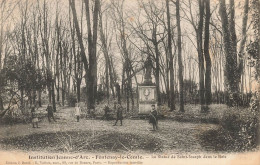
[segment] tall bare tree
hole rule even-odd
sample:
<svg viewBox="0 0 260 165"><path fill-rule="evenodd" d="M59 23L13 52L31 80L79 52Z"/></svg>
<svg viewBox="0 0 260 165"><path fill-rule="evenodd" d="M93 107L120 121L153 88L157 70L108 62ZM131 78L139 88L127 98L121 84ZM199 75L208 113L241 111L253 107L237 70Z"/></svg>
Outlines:
<svg viewBox="0 0 260 165"><path fill-rule="evenodd" d="M110 90L111 88L113 98L115 97L115 93L114 88L115 84L114 79L112 68L112 62L110 58L109 57L109 50L111 46L112 37L113 31L111 31L107 24L109 23L108 17L104 17L107 19L102 19L104 14L102 13L106 11L103 11L103 12L100 10L99 18L100 16L99 22L100 38L102 45L102 50L104 55L105 61L105 82L106 92L106 96L109 102ZM103 21L105 21L105 28L103 25ZM106 7L104 10L108 10ZM110 35L109 37L109 33L111 33ZM107 14L109 13L104 13Z"/></svg>
<svg viewBox="0 0 260 165"><path fill-rule="evenodd" d="M88 40L88 51L89 63L88 63L85 52L83 41L78 22L76 10L75 5L75 0L69 0L71 9L72 10L73 18L81 50L82 58L87 76L87 89L88 103L88 107L89 109L93 109L95 105L96 96L97 90L97 64L96 49L97 41L98 21L98 15L100 7L100 3L99 0L95 0L94 4L93 19L93 28L91 27L90 14L90 5L89 0L84 1L85 5L86 17L87 22Z"/></svg>
<svg viewBox="0 0 260 165"><path fill-rule="evenodd" d="M206 65L205 74L205 101L206 105L209 105L211 102L211 60L209 52L209 45L210 31L209 33L210 17L211 13L210 12L210 0L206 0L204 1L205 3L206 15L205 20L204 41L204 53Z"/></svg>
<svg viewBox="0 0 260 165"><path fill-rule="evenodd" d="M178 35L177 46L178 44L178 57L179 73L179 89L180 97L179 95L180 99L180 109L178 109L182 112L184 112L184 106L183 89L183 73L182 56L182 49L181 32L180 15L180 1L178 0L176 0L176 19Z"/></svg>
<svg viewBox="0 0 260 165"><path fill-rule="evenodd" d="M229 99L229 104L232 105L233 103L238 101L239 97L238 93L240 92L239 87L241 79L241 75L243 67L243 60L242 54L237 55L237 39L235 25L235 5L234 0L230 0L229 3L229 10L230 16L228 17L227 9L225 0L220 0L219 15L220 13L222 27L225 57L225 75L224 73L225 79L226 89L229 93L229 97L233 99ZM242 31L244 31L246 27L247 25L247 16L245 16L243 20ZM247 15L248 13L248 1L245 1L244 14ZM242 40L240 48L243 49L245 42L245 36ZM244 32L242 33L245 34Z"/></svg>
<svg viewBox="0 0 260 165"><path fill-rule="evenodd" d="M88 45L89 63L88 82L88 105L90 109L94 108L96 98L97 88L97 61L96 52L97 42L98 22L98 15L100 8L100 4L99 0L95 0L94 2L93 21L93 29L91 29L90 15L90 11L89 9L90 7L89 0L85 0L86 17L87 21L88 37Z"/></svg>
<svg viewBox="0 0 260 165"><path fill-rule="evenodd" d="M169 58L170 56L169 61L170 78L170 107L171 111L175 110L175 100L174 83L174 78L173 61L172 44L172 39L171 26L171 22L169 1L170 0L166 0L167 16L167 23L168 39L168 44Z"/></svg>

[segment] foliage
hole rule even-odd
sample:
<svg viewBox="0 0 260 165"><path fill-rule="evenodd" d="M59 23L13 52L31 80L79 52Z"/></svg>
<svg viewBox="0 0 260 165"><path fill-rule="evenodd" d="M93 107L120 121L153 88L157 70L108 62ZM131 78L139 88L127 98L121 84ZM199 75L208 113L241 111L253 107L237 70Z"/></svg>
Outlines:
<svg viewBox="0 0 260 165"><path fill-rule="evenodd" d="M196 99L198 92L197 94L198 90L198 85L195 81L188 79L189 80L185 79L183 83L183 87L185 99L187 102L187 99L189 99L191 100L189 101L193 101L190 99L192 99Z"/></svg>
<svg viewBox="0 0 260 165"><path fill-rule="evenodd" d="M1 70L0 71L0 93L2 93L2 91L6 85L5 73Z"/></svg>
<svg viewBox="0 0 260 165"><path fill-rule="evenodd" d="M204 146L211 146L217 151L241 151L250 150L256 147L257 145L257 131L259 128L259 119L255 116L257 116L257 112L255 111L250 111L249 109L245 109L238 112L237 109L233 109L228 112L225 113L220 123L220 128L215 130L212 130L208 131L201 135L201 144Z"/></svg>
<svg viewBox="0 0 260 165"><path fill-rule="evenodd" d="M0 122L6 124L12 124L25 123L29 123L31 120L31 116L28 114L17 113L17 109L15 113L12 112L14 111L7 111L6 115L2 118L1 118Z"/></svg>
<svg viewBox="0 0 260 165"><path fill-rule="evenodd" d="M258 59L259 45L258 43L259 39L254 40L256 41L250 41L249 45L247 47L247 51L249 54L250 55L249 59L254 60ZM251 66L254 66L255 62L254 64L254 61L252 61Z"/></svg>
<svg viewBox="0 0 260 165"><path fill-rule="evenodd" d="M82 87L81 86L80 92L81 90L80 95L81 100L87 100L87 90L86 86Z"/></svg>
<svg viewBox="0 0 260 165"><path fill-rule="evenodd" d="M259 0L254 0L251 2L252 18L253 18L252 20L254 32L256 37L252 40L250 42L247 46L247 51L249 55L249 60L251 60L250 66L253 67L259 68L259 52L260 54L259 47L259 31L260 29L258 29L259 27L259 9L258 10L259 4ZM256 74L256 78L260 75Z"/></svg>
<svg viewBox="0 0 260 165"><path fill-rule="evenodd" d="M106 93L105 91L97 91L97 99L96 97L97 103L98 103L105 99Z"/></svg>
<svg viewBox="0 0 260 165"><path fill-rule="evenodd" d="M98 90L97 93L96 99L97 103L98 103L102 102L105 98L106 94L106 92L101 90ZM82 87L81 90L81 97L80 95L81 99L82 100L87 100L87 88L86 87Z"/></svg>
<svg viewBox="0 0 260 165"><path fill-rule="evenodd" d="M77 102L77 98L75 94L73 93L69 93L67 96L67 98L68 106L73 107L75 107L75 105Z"/></svg>
<svg viewBox="0 0 260 165"><path fill-rule="evenodd" d="M20 105L19 99L22 99L22 97L28 96L30 97L33 91L42 90L43 90L46 85L46 83L43 70L39 69L37 69L35 65L29 60L23 61L17 56L13 55L14 56L10 56L6 57L6 59L5 64L3 68L0 72L0 92L2 95L2 97L4 105L8 104L8 108L6 110L10 111L9 107L11 102L10 101L15 99L18 106L17 110L18 108L19 110L20 106L24 107L24 105ZM15 119L12 115L10 116L6 116L6 118L10 118L10 121L13 121ZM20 114L21 119L16 119L19 120L24 121L22 114ZM23 92L24 92L25 95L20 95L19 90Z"/></svg>
<svg viewBox="0 0 260 165"><path fill-rule="evenodd" d="M36 68L34 64L30 61L20 62L22 61L15 56L11 56L7 58L7 63L3 71L5 75L6 80L9 80L10 83L18 84L18 89L23 89L28 92L32 91L33 90L42 89L45 87L46 83L42 70Z"/></svg>
<svg viewBox="0 0 260 165"><path fill-rule="evenodd" d="M184 80L183 84L184 82L184 91L186 94L195 95L197 90L198 90L198 85L195 81L191 80Z"/></svg>

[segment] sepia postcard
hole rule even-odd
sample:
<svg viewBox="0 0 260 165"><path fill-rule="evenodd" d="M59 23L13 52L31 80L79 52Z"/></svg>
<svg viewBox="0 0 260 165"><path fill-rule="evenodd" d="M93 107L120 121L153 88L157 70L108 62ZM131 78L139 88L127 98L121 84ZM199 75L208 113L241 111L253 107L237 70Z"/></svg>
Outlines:
<svg viewBox="0 0 260 165"><path fill-rule="evenodd" d="M260 165L260 62L259 41L260 25L259 20L260 0L0 0L0 165L154 165L158 164L167 165Z"/></svg>

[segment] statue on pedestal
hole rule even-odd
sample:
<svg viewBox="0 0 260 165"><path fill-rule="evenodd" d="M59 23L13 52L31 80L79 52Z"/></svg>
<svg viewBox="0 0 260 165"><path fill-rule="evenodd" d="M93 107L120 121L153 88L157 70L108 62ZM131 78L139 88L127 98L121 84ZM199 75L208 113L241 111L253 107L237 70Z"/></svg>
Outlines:
<svg viewBox="0 0 260 165"><path fill-rule="evenodd" d="M152 84L152 79L151 75L153 67L153 63L151 58L152 57L148 56L144 64L144 72L145 70L144 79L144 84Z"/></svg>
<svg viewBox="0 0 260 165"><path fill-rule="evenodd" d="M152 57L148 55L148 56L144 63L144 82L138 86L139 100L139 110L138 114L143 114L147 115L149 114L151 109L151 105L155 105L157 104L157 100L156 83L155 85L152 81L153 66L153 62L151 58Z"/></svg>

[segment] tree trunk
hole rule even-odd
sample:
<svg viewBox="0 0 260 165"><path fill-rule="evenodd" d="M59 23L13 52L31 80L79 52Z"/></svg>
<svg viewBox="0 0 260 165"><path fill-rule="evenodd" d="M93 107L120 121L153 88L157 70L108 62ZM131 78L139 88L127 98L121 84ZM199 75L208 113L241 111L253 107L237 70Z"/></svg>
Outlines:
<svg viewBox="0 0 260 165"><path fill-rule="evenodd" d="M75 5L75 0L69 0L69 2L72 12L73 17L73 21L75 26L77 36L81 51L81 57L83 64L84 62L84 67L86 74L85 81L86 79L87 96L87 104L89 107L89 98L90 96L89 89L88 89L90 84L89 79L89 70L88 61L86 57L85 50L83 42L82 35L80 31L79 25L78 21L77 16Z"/></svg>
<svg viewBox="0 0 260 165"><path fill-rule="evenodd" d="M20 89L21 94L20 103L21 101L21 106L20 106L22 113L24 110L24 90L22 89Z"/></svg>
<svg viewBox="0 0 260 165"><path fill-rule="evenodd" d="M115 86L116 86L117 102L118 100L118 103L122 104L121 103L121 99L120 86L117 82ZM122 89L121 88L121 90L122 90Z"/></svg>
<svg viewBox="0 0 260 165"><path fill-rule="evenodd" d="M121 89L121 93L123 96L124 92L124 87L125 81L124 83L125 76L125 72L126 68L125 64L126 65L124 61L123 63L122 76Z"/></svg>
<svg viewBox="0 0 260 165"><path fill-rule="evenodd" d="M77 36L81 51L82 59L86 73L88 73L88 61L86 57L85 50L82 37L82 34L81 34L78 22L76 10L75 5L75 0L69 0L69 2L72 12L73 16L73 20L75 27Z"/></svg>
<svg viewBox="0 0 260 165"><path fill-rule="evenodd" d="M81 88L80 90L81 81L78 77L77 79L76 82L77 88L76 86L77 90L77 102L80 102L80 92Z"/></svg>
<svg viewBox="0 0 260 165"><path fill-rule="evenodd" d="M0 29L1 27L0 32L0 72L2 68L2 58L3 44L3 28L4 24L3 21L4 23L3 18L3 10L0 12L2 12L1 15L1 19L0 23L1 21ZM4 110L3 99L1 93L0 94L0 110ZM2 80L0 80L0 81L4 81Z"/></svg>
<svg viewBox="0 0 260 165"><path fill-rule="evenodd" d="M38 103L39 107L42 107L41 98L41 90L38 90Z"/></svg>
<svg viewBox="0 0 260 165"><path fill-rule="evenodd" d="M89 59L89 63L88 82L89 80L88 86L89 84L88 88L89 92L88 103L89 108L94 108L95 104L97 89L97 61L96 52L97 38L98 14L100 6L99 0L95 0L95 3L93 17L93 36L92 33L90 21L89 2L89 0L85 0L86 15L88 32L88 49Z"/></svg>
<svg viewBox="0 0 260 165"><path fill-rule="evenodd" d="M259 34L256 33L257 36L258 34L258 58L256 65L256 69L257 75L260 76L260 52L259 54L260 46L259 38L260 34L260 25L258 21L258 25L257 28L256 26L258 33ZM260 97L260 78L258 77L258 100ZM257 2L258 16L259 17L260 10L260 3L259 1ZM258 112L260 112L260 104L258 107ZM260 142L260 136L258 138L258 145ZM260 135L260 128L258 130L258 135ZM258 20L260 19L258 18Z"/></svg>
<svg viewBox="0 0 260 165"><path fill-rule="evenodd" d="M129 111L130 107L129 109L130 105L129 96L130 95L129 88L129 84L127 81L126 88L126 96L127 108L126 109L128 113Z"/></svg>
<svg viewBox="0 0 260 165"><path fill-rule="evenodd" d="M112 64L113 64L112 59L108 58L108 65L110 80L110 86L112 93L113 98L115 98L114 83L115 85L114 76L113 77L114 74L113 70L112 67L113 69Z"/></svg>
<svg viewBox="0 0 260 165"><path fill-rule="evenodd" d="M3 110L4 110L3 100L1 96L0 97L0 111Z"/></svg>
<svg viewBox="0 0 260 165"><path fill-rule="evenodd" d="M81 93L81 86L82 78L81 63L80 57L79 50L77 54L76 53L77 59L77 70L76 68L77 72L76 70L77 74L76 81L77 88L76 93L77 91L77 101L79 102L81 101L80 97Z"/></svg>
<svg viewBox="0 0 260 165"><path fill-rule="evenodd" d="M157 36L156 33L157 27L155 26L157 26L156 24L153 28L153 32L152 37L153 43L155 47L155 52L156 56L155 63L156 63L155 70L155 79L156 83L157 99L157 105L161 105L161 99L160 84L160 67L159 58L160 54L158 46Z"/></svg>
<svg viewBox="0 0 260 165"><path fill-rule="evenodd" d="M178 39L178 43L177 41L178 47L178 57L179 73L179 83L180 89L179 87L180 97L180 109L178 109L182 112L184 112L184 108L183 91L183 69L182 60L182 56L181 35L180 17L180 11L179 13L180 7L179 0L176 0L176 19L177 23Z"/></svg>
<svg viewBox="0 0 260 165"><path fill-rule="evenodd" d="M205 26L205 30L204 47L204 53L206 65L205 80L205 101L206 105L212 104L211 103L211 60L209 52L209 37L210 33L209 32L210 14L210 0L205 0L206 11Z"/></svg>
<svg viewBox="0 0 260 165"><path fill-rule="evenodd" d="M203 22L204 8L204 4L203 0L200 0L198 1L199 5L199 21L198 28L196 34L197 32L197 47L198 51L199 67L199 87L200 87L199 91L200 95L200 99L201 111L204 111L205 99L205 94L204 73L204 63L203 46L203 36L202 38L203 30Z"/></svg>
<svg viewBox="0 0 260 165"><path fill-rule="evenodd" d="M102 50L104 55L105 61L105 79L106 95L108 102L109 100L109 85L110 87L109 82L109 57L107 44L104 32L103 31L102 16L100 12L100 22L99 24L100 28L99 26L100 32L100 39L102 43ZM110 81L112 81L111 79Z"/></svg>
<svg viewBox="0 0 260 165"><path fill-rule="evenodd" d="M127 78L126 87L126 94L127 108L127 112L129 112L130 106L130 89L131 91L130 87L131 89L130 84L131 83L130 72L131 67L130 60L128 58L128 53L129 52L125 53L126 59L125 58L126 68L126 74Z"/></svg>
<svg viewBox="0 0 260 165"><path fill-rule="evenodd" d="M60 86L60 76L59 72L60 74L59 61L60 49L61 45L60 36L60 28L58 22L58 15L57 13L56 20L56 25L57 41L56 56L56 71L57 85L57 89L56 87L57 93L57 102L61 101L60 100L59 90Z"/></svg>
<svg viewBox="0 0 260 165"><path fill-rule="evenodd" d="M245 0L244 10L244 14L242 24L242 39L240 43L240 47L238 57L239 55L239 64L238 68L240 73L241 73L241 93L245 92L244 91L244 83L243 81L245 76L243 76L245 72L244 73L244 69L245 67L243 57L244 59L244 50L246 42L247 34L246 35L247 29L248 14L249 6L249 0Z"/></svg>
<svg viewBox="0 0 260 165"><path fill-rule="evenodd" d="M52 99L53 111L56 112L56 108L55 95L55 90L54 83L55 85L55 80L52 80L52 84L51 82L52 88L51 89Z"/></svg>
<svg viewBox="0 0 260 165"><path fill-rule="evenodd" d="M65 90L62 86L62 93L61 91L62 97L62 106L66 105L65 104Z"/></svg>
<svg viewBox="0 0 260 165"><path fill-rule="evenodd" d="M167 94L170 94L170 109L171 111L175 110L175 100L174 83L174 77L173 62L172 45L171 36L172 38L171 31L170 15L169 4L169 0L166 0L167 14L167 22L168 30L167 28L168 32L168 45L169 55L170 59L169 57L170 62L169 60L170 77L170 92L167 92Z"/></svg>
<svg viewBox="0 0 260 165"><path fill-rule="evenodd" d="M60 84L59 80L60 82L59 77L57 77L58 81L57 79L57 90L56 88L57 94L57 102L60 102Z"/></svg>
<svg viewBox="0 0 260 165"><path fill-rule="evenodd" d="M134 97L132 87L132 80L130 84L129 83L130 89L129 88L130 92L131 102L132 103L131 107L131 111L133 111L134 107Z"/></svg>
<svg viewBox="0 0 260 165"><path fill-rule="evenodd" d="M43 53L45 55L46 65L47 81L47 86L49 99L49 103L53 102L52 101L52 92L51 94L52 86L52 72L50 64L51 61L49 49L48 34L48 14L46 5L46 1L44 0L43 11L43 32L42 36L43 50L44 50Z"/></svg>
<svg viewBox="0 0 260 165"><path fill-rule="evenodd" d="M230 33L231 40L231 44L233 48L234 54L237 54L237 39L235 27L235 7L234 0L229 0L229 4L230 2L229 6L230 10L229 8L229 20L228 24Z"/></svg>
<svg viewBox="0 0 260 165"><path fill-rule="evenodd" d="M52 101L52 97L51 99L52 95L51 93L51 89L52 88L48 87L48 100L50 104ZM49 81L49 83L50 83L50 82Z"/></svg>
<svg viewBox="0 0 260 165"><path fill-rule="evenodd" d="M64 51L62 47L63 52L61 51L63 53L60 53L60 65L61 75L60 73L61 81L62 96L61 100L62 98L62 106L66 105L65 104L65 90L66 86L65 88L66 81L66 77L64 76L65 72L66 65L64 64L66 59L63 57L64 53Z"/></svg>
<svg viewBox="0 0 260 165"><path fill-rule="evenodd" d="M234 17L234 10L231 3L231 10L230 21L228 21L228 17L226 7L225 0L220 0L220 4L219 11L221 19L223 35L224 48L225 56L225 70L224 75L225 79L226 91L227 91L229 96L235 98L237 93L239 90L239 85L238 76L240 80L240 76L241 78L239 71L238 73L237 61L236 46L234 45L236 40L235 29ZM232 105L231 100L229 100L229 105ZM234 2L231 0L232 4Z"/></svg>
<svg viewBox="0 0 260 165"><path fill-rule="evenodd" d="M108 64L108 60L106 58L105 72L105 88L107 101L109 101L110 92L109 91L110 88L108 87L110 86L109 83L109 74L108 69L109 71L108 67L109 68Z"/></svg>

